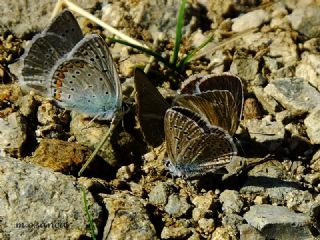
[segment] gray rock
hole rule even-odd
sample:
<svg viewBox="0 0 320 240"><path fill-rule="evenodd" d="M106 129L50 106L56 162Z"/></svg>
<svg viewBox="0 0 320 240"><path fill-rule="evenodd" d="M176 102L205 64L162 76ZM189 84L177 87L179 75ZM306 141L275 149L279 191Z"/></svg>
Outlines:
<svg viewBox="0 0 320 240"><path fill-rule="evenodd" d="M228 214L222 218L222 224L229 227L235 232L239 231L238 230L238 227L244 223L245 222L243 218L243 217L239 216L241 215L231 213L229 214Z"/></svg>
<svg viewBox="0 0 320 240"><path fill-rule="evenodd" d="M263 236L262 236L260 232L248 224L243 224L239 226L240 236L240 240L264 240L267 239Z"/></svg>
<svg viewBox="0 0 320 240"><path fill-rule="evenodd" d="M285 65L296 63L298 59L297 47L295 41L292 37L291 33L287 31L267 32L259 32L254 32L256 33L247 34L242 40L240 44L242 48L252 50L257 52L261 49L263 49L267 46L269 46L269 51L267 54L269 57L277 59L277 63Z"/></svg>
<svg viewBox="0 0 320 240"><path fill-rule="evenodd" d="M180 197L180 196L176 194L173 194L169 196L169 197L167 205L165 207L165 211L169 214L175 217L181 217L181 216L186 214L187 212L191 207L192 206L188 203L186 198L184 197Z"/></svg>
<svg viewBox="0 0 320 240"><path fill-rule="evenodd" d="M50 22L51 15L55 5L57 1L53 0L48 0L39 2L35 1L1 1L0 13L3 17L0 21L0 29L1 33L8 31L13 32L16 36L21 37L26 34L42 30L47 27ZM96 0L85 1L83 0L76 0L75 3L80 5L82 8L89 9L95 7L98 1Z"/></svg>
<svg viewBox="0 0 320 240"><path fill-rule="evenodd" d="M224 190L220 195L219 199L222 204L222 210L227 213L240 213L240 212L242 209L243 205L243 201L241 200L238 192L234 190Z"/></svg>
<svg viewBox="0 0 320 240"><path fill-rule="evenodd" d="M319 10L320 12L320 7L316 5L310 5L310 6L299 8L295 8L292 13L288 17L294 30L296 30L301 33L311 38L314 37L319 37L320 35L320 26L319 28L320 21Z"/></svg>
<svg viewBox="0 0 320 240"><path fill-rule="evenodd" d="M260 144L267 149L272 152L276 150L282 144L285 134L285 129L283 124L278 122L272 121L266 118L264 118L260 120L258 119L250 119L244 122L244 126L246 127L251 139L253 139L255 142Z"/></svg>
<svg viewBox="0 0 320 240"><path fill-rule="evenodd" d="M232 31L235 32L242 32L247 30L251 28L255 28L258 27L264 23L268 21L269 21L270 17L268 13L264 10L260 9L261 10L255 10L242 15L241 16L234 19L233 20Z"/></svg>
<svg viewBox="0 0 320 240"><path fill-rule="evenodd" d="M171 195L173 192L174 191L173 186L167 183L163 182L159 182L151 191L149 194L149 201L151 204L159 206L160 205L164 205L167 203L169 195Z"/></svg>
<svg viewBox="0 0 320 240"><path fill-rule="evenodd" d="M148 216L145 207L146 202L141 199L124 192L122 193L116 193L111 195L103 194L99 195L102 197L108 211L108 219L106 225L104 229L103 239L107 240L116 239L139 239L144 240L153 239L157 239L155 229Z"/></svg>
<svg viewBox="0 0 320 240"><path fill-rule="evenodd" d="M315 54L307 52L304 52L301 57L302 58L297 67L296 68L296 76L304 79L310 83L313 86L320 90L320 82L319 78L320 72L320 58L319 54Z"/></svg>
<svg viewBox="0 0 320 240"><path fill-rule="evenodd" d="M288 176L284 170L282 165L280 162L273 160L256 166L248 172L248 178L244 185L240 190L240 193L248 194L252 193L259 194L262 196L267 196L272 203L285 204L285 198L287 194L295 190L300 190L300 185Z"/></svg>
<svg viewBox="0 0 320 240"><path fill-rule="evenodd" d="M303 49L304 49L311 52L312 53L318 53L318 47L320 44L320 38L312 38L308 40L303 43ZM306 52L304 53L309 53L307 52ZM303 52L302 56L304 54Z"/></svg>
<svg viewBox="0 0 320 240"><path fill-rule="evenodd" d="M51 170L28 163L21 162L15 159L10 159L0 158L0 202L2 207L0 208L1 232L5 239L80 239L81 237L90 236L88 228L88 219L83 209L84 206L82 193L74 177L67 176L60 173L56 173ZM102 209L94 200L90 192L86 196L88 203L89 210L97 229L101 228L101 223ZM23 227L17 228L17 224L23 226L32 225L35 227Z"/></svg>
<svg viewBox="0 0 320 240"><path fill-rule="evenodd" d="M250 81L254 80L257 73L258 72L259 62L250 56L244 55L241 53L237 55L235 55L235 58L232 63L230 67L230 72L238 76L246 81Z"/></svg>
<svg viewBox="0 0 320 240"><path fill-rule="evenodd" d="M272 97L267 94L264 90L264 88L260 87L253 86L252 88L255 95L261 104L264 109L269 113L275 115L275 113L279 111L281 108L278 102Z"/></svg>
<svg viewBox="0 0 320 240"><path fill-rule="evenodd" d="M320 106L311 111L311 113L305 118L304 123L306 127L306 131L309 138L312 144L320 144L320 125L319 121L320 117Z"/></svg>
<svg viewBox="0 0 320 240"><path fill-rule="evenodd" d="M275 118L277 122L281 122L281 123L285 124L291 121L293 117L292 116L290 112L291 111L285 110L280 112L279 112L275 114ZM288 126L284 127L287 129L285 130L289 130L286 127Z"/></svg>
<svg viewBox="0 0 320 240"><path fill-rule="evenodd" d="M309 216L301 213L297 213L285 207L268 205L262 204L264 205L259 205L251 206L249 211L246 213L244 215L245 220L251 225L259 230L263 235L269 239L314 239L310 230L312 226L313 222Z"/></svg>
<svg viewBox="0 0 320 240"><path fill-rule="evenodd" d="M284 107L291 112L295 116L303 114L310 111L320 104L320 93L314 88L300 78L286 78L282 79L278 79L273 81L266 86L264 90L268 94L274 98Z"/></svg>
<svg viewBox="0 0 320 240"><path fill-rule="evenodd" d="M16 157L21 156L23 145L25 142L27 137L26 132L26 123L24 119L19 112L15 112L8 115L7 118L0 118L0 155L5 155L6 153L12 156Z"/></svg>

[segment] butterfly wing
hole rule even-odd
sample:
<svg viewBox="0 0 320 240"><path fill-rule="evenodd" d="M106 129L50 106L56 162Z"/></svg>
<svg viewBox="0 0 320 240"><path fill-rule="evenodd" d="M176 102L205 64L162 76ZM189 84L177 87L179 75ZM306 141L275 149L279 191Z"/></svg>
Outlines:
<svg viewBox="0 0 320 240"><path fill-rule="evenodd" d="M167 110L164 123L165 127L165 133L167 152L172 164L170 169L172 173L179 176L190 177L203 174L209 172L214 172L219 168L230 162L232 158L236 153L236 148L230 135L224 130L216 126L214 127L210 125L199 116L188 109L180 107L174 107Z"/></svg>
<svg viewBox="0 0 320 240"><path fill-rule="evenodd" d="M77 22L71 13L68 10L64 11L56 17L48 28L42 33L35 36L29 44L19 61L20 68L17 73L21 85L24 90L34 90L38 93L47 96L51 93L48 91L49 81L49 74L51 70L60 58L61 58L72 49L77 42L83 37L81 30Z"/></svg>
<svg viewBox="0 0 320 240"><path fill-rule="evenodd" d="M181 94L190 94L197 93L200 91L197 91L197 86L198 82L205 76L202 74L196 74L192 75L188 78L181 84L180 91Z"/></svg>
<svg viewBox="0 0 320 240"><path fill-rule="evenodd" d="M154 147L159 146L163 142L164 138L164 118L166 111L170 106L159 92L155 86L153 86L144 72L139 69L135 69L134 81L136 93L137 113L137 117L140 124L140 127L144 137L145 141L149 144Z"/></svg>
<svg viewBox="0 0 320 240"><path fill-rule="evenodd" d="M57 34L58 35L66 39L68 43L70 48L69 50L79 42L83 37L83 35L79 25L77 21L73 15L69 10L64 10L52 20L51 24L47 28L44 32Z"/></svg>
<svg viewBox="0 0 320 240"><path fill-rule="evenodd" d="M52 84L51 82L52 95L59 105L68 109L76 110L76 111L84 113L92 117L98 116L99 119L104 119L109 120L113 117L114 113L120 109L119 99L116 96L111 90L111 85L110 80L106 78L106 75L102 72L96 66L81 59L72 59L66 60L62 59L52 71Z"/></svg>
<svg viewBox="0 0 320 240"><path fill-rule="evenodd" d="M34 90L41 94L48 95L48 82L49 74L52 68L56 63L67 51L65 47L65 39L55 34L39 34L34 38L24 54L19 60L21 64L21 68L17 74L22 87L25 90Z"/></svg>
<svg viewBox="0 0 320 240"><path fill-rule="evenodd" d="M232 95L229 91L223 90L217 90L215 91L208 91L203 93L190 95L190 94L181 95L176 98L174 102L175 104L189 109L198 114L209 123L214 126L218 126L228 131L230 135L233 135L237 129L238 125L238 121L236 113L237 111L237 107L234 100Z"/></svg>
<svg viewBox="0 0 320 240"><path fill-rule="evenodd" d="M117 99L119 106L122 100L121 85L114 61L106 43L99 35L94 34L84 38L78 43L76 45L68 55L67 59L77 58L78 59L82 59L89 63L93 65L103 73L107 82L108 87L107 89L112 96Z"/></svg>
<svg viewBox="0 0 320 240"><path fill-rule="evenodd" d="M242 115L243 103L244 99L243 86L242 82L240 78L232 74L228 73L222 73L224 74L214 75L214 74L203 77L198 83L198 87L200 92L204 92L210 90L227 90L231 92L236 103L237 107L237 115L240 122Z"/></svg>

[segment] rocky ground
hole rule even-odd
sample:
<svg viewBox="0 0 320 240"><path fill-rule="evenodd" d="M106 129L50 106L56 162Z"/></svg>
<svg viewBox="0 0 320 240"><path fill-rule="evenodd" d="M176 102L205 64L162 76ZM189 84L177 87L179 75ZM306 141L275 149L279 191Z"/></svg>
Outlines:
<svg viewBox="0 0 320 240"><path fill-rule="evenodd" d="M133 106L108 143L102 149L83 177L77 178L77 172L108 129L108 122L95 121L87 127L91 119L85 119L79 114L56 107L51 100L32 94L23 95L13 73L9 71L8 65L12 63L22 54L28 40L48 24L55 2L48 0L39 2L3 1L0 8L0 64L0 239L82 239L91 238L80 185L88 189L87 198L90 212L94 222L98 239L314 239L319 238L320 201L320 153L318 145L320 141L320 49L320 5L318 1L287 0L271 2L266 1L202 0L189 1L186 12L183 43L181 56L203 41L209 33L214 32L214 41L208 45L202 58L192 61L185 70L186 76L196 73L219 73L228 71L241 77L245 85L244 116L236 135L240 155L227 166L228 174L207 176L191 181L172 177L162 164L166 156L163 146L153 149L148 148L144 142L136 120L133 93L133 71L135 66L145 66L149 60L148 56L117 43L109 46L117 64L122 83L123 93ZM78 1L78 4L109 24L138 40L142 40L168 56L173 50L176 19L179 1L106 1ZM169 101L175 96L180 82L160 73L166 73L167 69L160 63L153 62L151 69L152 81ZM110 34L88 20L78 17L79 22L84 32L97 32L106 36ZM217 44L252 28L258 29L219 48L213 48Z"/></svg>

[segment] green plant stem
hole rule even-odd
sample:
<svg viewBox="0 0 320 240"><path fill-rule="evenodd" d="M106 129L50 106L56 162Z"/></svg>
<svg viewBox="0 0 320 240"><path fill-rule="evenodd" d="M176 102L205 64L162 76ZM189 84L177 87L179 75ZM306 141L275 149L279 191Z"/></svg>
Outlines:
<svg viewBox="0 0 320 240"><path fill-rule="evenodd" d="M88 219L91 235L92 239L95 240L96 240L95 229L92 218L91 214L89 213L88 204L86 196L86 189L82 186L80 184L80 188L82 192L83 199L84 205L84 209Z"/></svg>
<svg viewBox="0 0 320 240"><path fill-rule="evenodd" d="M116 42L124 45L129 46L138 50L142 51L144 53L152 56L159 61L161 61L165 66L169 68L173 68L172 64L166 59L161 56L161 54L149 49L133 44L123 40L113 38L109 38L110 41L115 43Z"/></svg>
<svg viewBox="0 0 320 240"><path fill-rule="evenodd" d="M174 48L172 58L171 56L170 62L172 66L176 67L177 62L178 58L178 55L180 47L182 35L182 28L184 23L184 19L186 2L188 0L182 0L181 3L178 14L177 20L176 31L176 35Z"/></svg>
<svg viewBox="0 0 320 240"><path fill-rule="evenodd" d="M210 42L213 40L213 34L211 34L206 40L193 50L188 53L187 56L186 56L179 62L177 67L179 70L189 62L191 61L192 57L208 44Z"/></svg>

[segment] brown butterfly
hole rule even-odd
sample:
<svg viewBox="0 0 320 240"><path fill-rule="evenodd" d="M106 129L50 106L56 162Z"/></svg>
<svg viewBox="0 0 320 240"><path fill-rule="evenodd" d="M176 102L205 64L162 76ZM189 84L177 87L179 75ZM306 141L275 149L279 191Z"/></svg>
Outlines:
<svg viewBox="0 0 320 240"><path fill-rule="evenodd" d="M240 78L229 73L225 73L217 75L194 75L183 82L180 92L183 93L174 100L175 105L185 107L199 114L204 119L212 125L219 126L226 130L233 136L238 126L242 116L243 102L243 86Z"/></svg>
<svg viewBox="0 0 320 240"><path fill-rule="evenodd" d="M141 70L137 68L134 75L134 81L136 93L135 97L137 106L137 116L144 139L148 144L154 147L159 146L164 140L164 120L165 112L170 106L159 92L156 87L152 85L145 73Z"/></svg>

